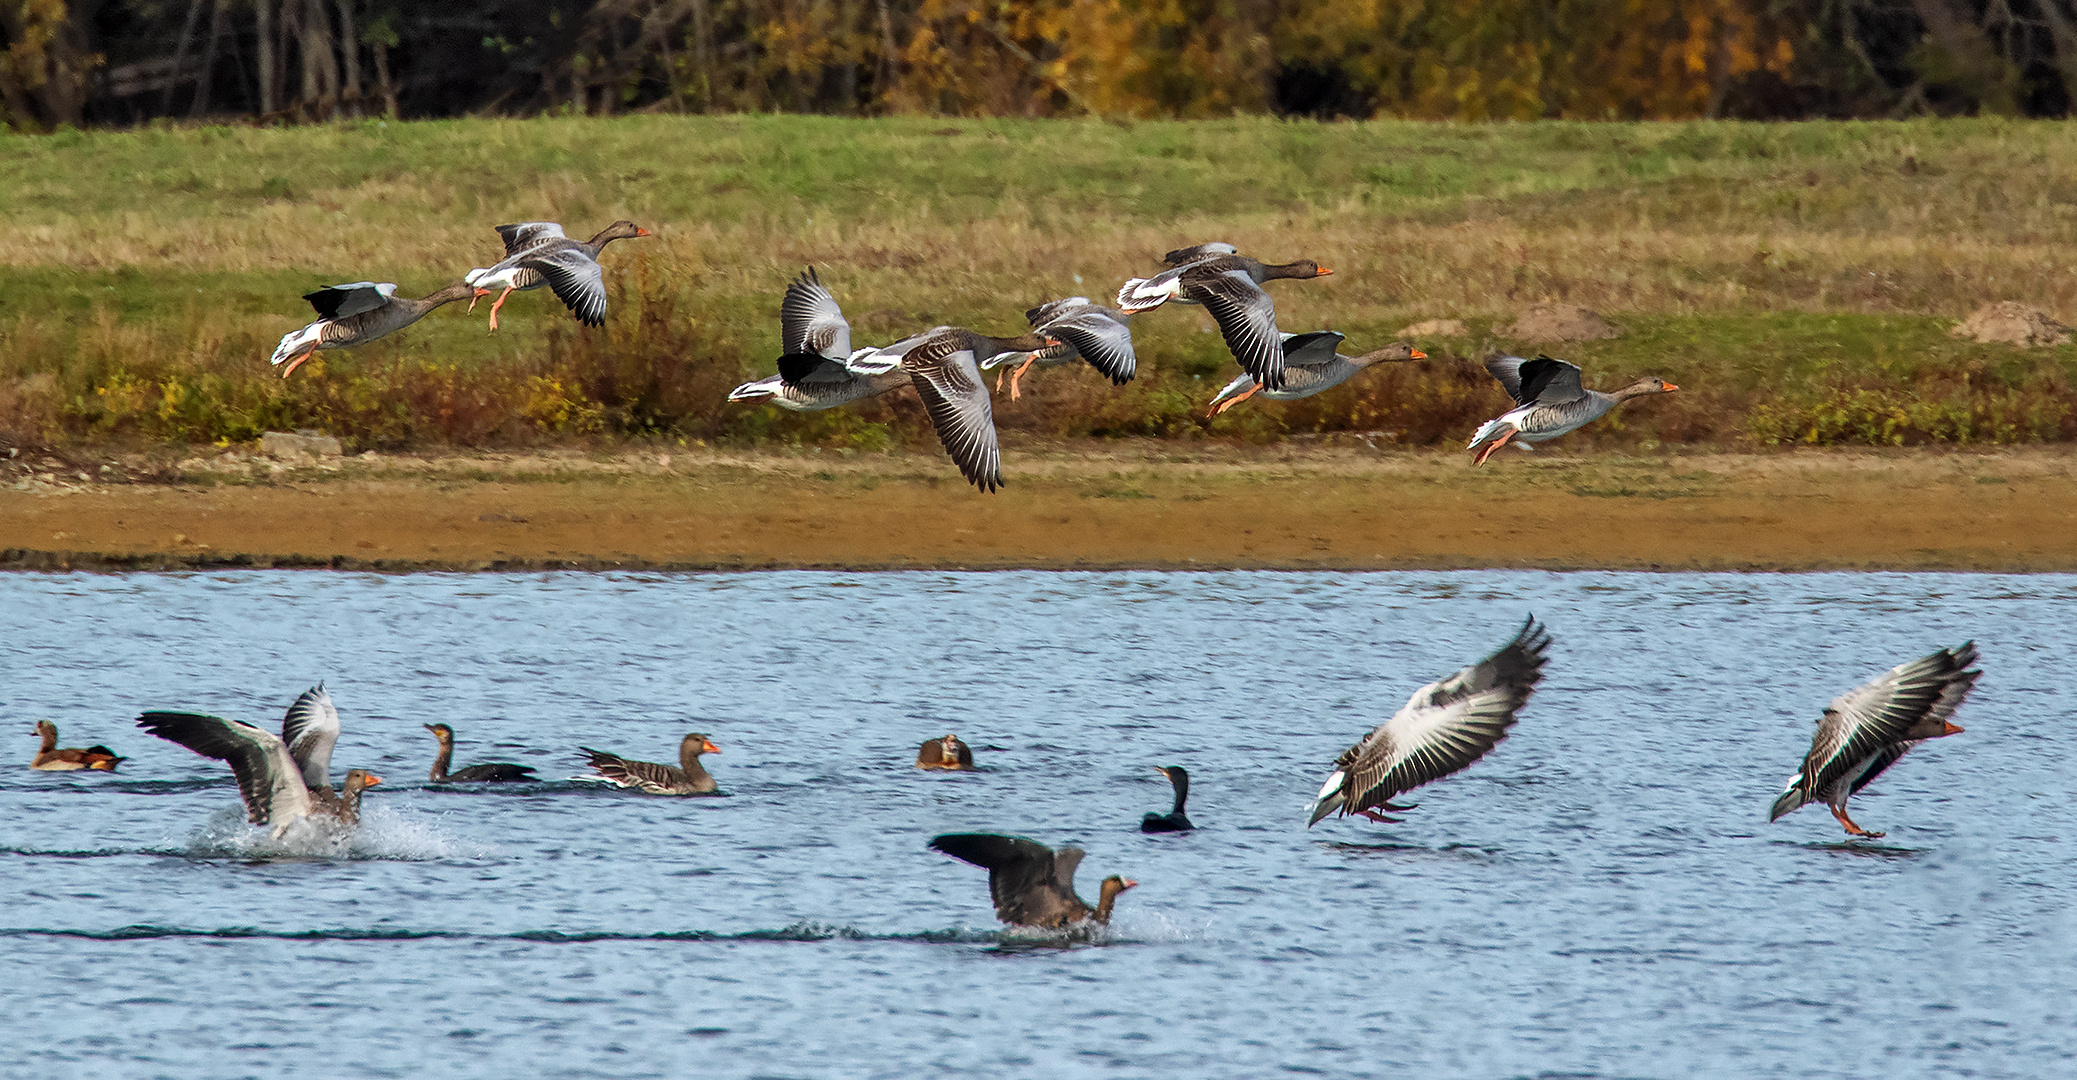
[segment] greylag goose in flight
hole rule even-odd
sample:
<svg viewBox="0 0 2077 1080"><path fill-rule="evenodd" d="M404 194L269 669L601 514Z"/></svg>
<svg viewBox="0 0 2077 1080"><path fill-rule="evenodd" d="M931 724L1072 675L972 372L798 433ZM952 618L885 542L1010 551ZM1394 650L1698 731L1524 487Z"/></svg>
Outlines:
<svg viewBox="0 0 2077 1080"><path fill-rule="evenodd" d="M1677 391L1679 387L1652 375L1611 393L1583 389L1580 367L1544 355L1532 360L1505 355L1487 359L1485 366L1515 401L1518 407L1480 426L1466 449L1476 451L1475 464L1481 464L1509 440L1523 445L1553 440L1602 417L1620 403L1636 397Z"/></svg>
<svg viewBox="0 0 2077 1080"><path fill-rule="evenodd" d="M601 266L597 261L606 245L613 240L649 236L651 232L623 219L608 226L585 243L566 237L559 223L533 222L496 226L506 248L506 257L491 267L473 269L463 278L479 298L494 289L502 289L490 312L489 329L497 330L499 309L512 292L533 290L546 284L583 325L598 326L604 323L608 303Z"/></svg>
<svg viewBox="0 0 2077 1080"><path fill-rule="evenodd" d="M31 769L46 771L113 771L124 758L116 755L106 747L99 744L85 748L57 748L58 733L55 724L47 720L37 722L34 729L41 742L40 749L32 758Z"/></svg>
<svg viewBox="0 0 2077 1080"><path fill-rule="evenodd" d="M854 373L875 377L897 369L908 374L924 403L944 447L967 480L983 491L993 492L1002 486L998 437L992 418L992 404L979 365L1002 351L1037 351L1060 343L1058 339L1033 332L1014 338L994 338L959 327L940 327L883 348L855 353L845 365Z"/></svg>
<svg viewBox="0 0 2077 1080"><path fill-rule="evenodd" d="M429 774L429 781L435 783L458 782L509 782L534 780L533 768L510 763L487 763L468 766L450 773L449 768L453 750L454 732L448 724L423 724L435 737L440 747Z"/></svg>
<svg viewBox="0 0 2077 1080"><path fill-rule="evenodd" d="M679 767L626 759L614 754L583 747L578 748L588 755L595 774L576 779L602 781L650 795L681 796L713 793L717 787L715 780L701 765L699 758L703 753L722 753L704 734L694 733L686 736L681 742Z"/></svg>
<svg viewBox="0 0 2077 1080"><path fill-rule="evenodd" d="M1849 835L1877 839L1885 834L1862 829L1847 815L1848 800L1919 743L1964 731L1950 720L1982 673L1972 667L1978 656L1972 641L1900 666L1834 700L1824 710L1805 761L1770 808L1770 822L1810 802L1824 801Z"/></svg>
<svg viewBox="0 0 2077 1080"><path fill-rule="evenodd" d="M1058 344L1031 352L999 353L982 364L984 371L1022 360L1021 364L1009 375L1011 399L1019 398L1021 377L1034 365L1051 367L1082 359L1119 386L1133 379L1136 369L1136 357L1125 313L1091 303L1087 298L1078 296L1047 302L1025 312L1033 332L1059 339ZM996 390L1001 391L1002 378L999 374Z"/></svg>
<svg viewBox="0 0 2077 1080"><path fill-rule="evenodd" d="M382 783L381 778L361 769L348 770L342 794L334 794L328 782L311 783L312 772L322 779L337 732L335 710L331 714L330 738L324 738L322 712L313 705L298 724L294 706L282 738L248 723L203 714L179 712L146 712L136 721L140 728L205 756L227 761L236 778L252 825L272 825L271 837L279 838L301 817L325 816L347 826L357 824L362 790ZM298 735L306 756L297 756ZM307 694L296 703L302 707L311 696Z"/></svg>
<svg viewBox="0 0 2077 1080"><path fill-rule="evenodd" d="M435 309L452 301L473 298L477 290L465 282L455 282L427 296L415 299L395 297L395 283L358 282L327 287L303 296L319 314L319 320L283 337L269 360L271 366L284 366L281 373L284 379L318 350L345 348L365 344L413 324Z"/></svg>
<svg viewBox="0 0 2077 1080"><path fill-rule="evenodd" d="M1171 301L1204 305L1218 325L1227 346L1244 371L1268 389L1282 389L1285 379L1284 362L1272 299L1260 286L1270 280L1315 278L1333 273L1310 260L1270 265L1236 253L1230 244L1214 243L1170 251L1164 258L1172 267L1148 279L1131 279L1118 291L1117 304L1122 313L1135 314Z"/></svg>
<svg viewBox="0 0 2077 1080"><path fill-rule="evenodd" d="M1117 895L1139 883L1114 874L1102 880L1099 903L1093 909L1074 892L1073 877L1085 853L1081 849L1070 847L1054 850L1026 838L984 833L943 834L930 841L930 848L989 870L990 893L999 919L1013 925L1046 928L1063 928L1087 921L1108 925Z"/></svg>
<svg viewBox="0 0 2077 1080"><path fill-rule="evenodd" d="M1189 787L1189 775L1182 766L1156 767L1156 771L1162 773L1174 787L1174 802L1171 812L1165 815L1149 812L1142 818L1141 831L1146 833L1191 831L1194 827L1185 814L1185 808Z"/></svg>
<svg viewBox="0 0 2077 1080"><path fill-rule="evenodd" d="M1310 811L1308 827L1332 813L1361 815L1377 822L1397 822L1378 811L1403 812L1415 806L1391 804L1392 797L1464 769L1487 754L1505 738L1542 674L1551 635L1531 616L1510 643L1481 662L1418 689L1397 713L1340 756Z"/></svg>
<svg viewBox="0 0 2077 1080"><path fill-rule="evenodd" d="M1402 362L1425 359L1426 354L1406 342L1395 342L1383 348L1353 357L1343 356L1336 351L1346 336L1334 331L1318 331L1301 334L1282 334L1285 385L1280 389L1265 391L1253 377L1244 373L1226 386L1210 403L1210 416L1215 416L1258 393L1275 400L1295 400L1319 394L1343 383L1373 364L1381 362Z"/></svg>
<svg viewBox="0 0 2077 1080"><path fill-rule="evenodd" d="M781 307L782 346L784 351L778 362L779 374L737 387L729 396L730 402L768 398L782 407L796 411L813 411L831 408L912 385L912 378L898 367L875 375L861 375L844 366L855 355L870 354L873 350L852 350L850 327L834 297L821 283L813 267L809 267L788 285Z"/></svg>
<svg viewBox="0 0 2077 1080"><path fill-rule="evenodd" d="M930 739L920 746L916 760L916 767L926 769L953 770L970 770L974 768L972 750L954 734L949 734L939 739Z"/></svg>

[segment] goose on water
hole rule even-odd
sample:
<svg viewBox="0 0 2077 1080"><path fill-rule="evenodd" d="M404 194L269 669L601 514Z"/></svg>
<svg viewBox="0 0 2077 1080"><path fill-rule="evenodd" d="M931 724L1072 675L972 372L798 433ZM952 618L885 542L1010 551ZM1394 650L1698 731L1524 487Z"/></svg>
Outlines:
<svg viewBox="0 0 2077 1080"><path fill-rule="evenodd" d="M1191 831L1194 827L1186 815L1185 810L1189 787L1189 774L1182 766L1156 767L1156 771L1162 773L1174 788L1174 802L1171 812L1165 815L1150 812L1145 815L1141 823L1141 831L1146 833Z"/></svg>
<svg viewBox="0 0 2077 1080"><path fill-rule="evenodd" d="M441 305L477 295L474 287L465 282L457 282L417 299L395 297L396 283L357 282L327 287L305 295L321 319L283 337L269 361L274 367L286 364L281 373L284 379L318 350L344 348L365 344L413 324Z"/></svg>
<svg viewBox="0 0 2077 1080"><path fill-rule="evenodd" d="M1487 754L1505 738L1542 674L1551 635L1531 616L1510 643L1481 662L1418 689L1396 714L1340 755L1310 810L1308 827L1332 813L1361 815L1375 821L1397 823L1379 811L1404 812L1415 807L1390 803L1392 797L1464 769Z"/></svg>
<svg viewBox="0 0 2077 1080"><path fill-rule="evenodd" d="M1073 877L1086 852L1069 846L1056 851L1027 838L985 833L942 834L930 841L930 848L989 870L990 892L999 920L1012 925L1046 928L1063 928L1088 921L1108 925L1117 895L1139 883L1114 874L1101 882L1099 903L1092 908L1074 892Z"/></svg>
<svg viewBox="0 0 2077 1080"><path fill-rule="evenodd" d="M1250 375L1244 373L1230 383L1211 401L1208 415L1215 416L1258 393L1275 400L1295 400L1316 395L1343 383L1373 364L1384 362L1407 362L1426 358L1426 354L1406 342L1395 342L1380 349L1352 357L1340 355L1337 349L1346 336L1334 331L1317 331L1303 334L1282 334L1285 385L1280 389L1267 391Z"/></svg>
<svg viewBox="0 0 2077 1080"><path fill-rule="evenodd" d="M975 767L971 749L953 733L940 738L926 741L919 749L915 767L926 769L953 770L971 770Z"/></svg>
<svg viewBox="0 0 2077 1080"><path fill-rule="evenodd" d="M1556 439L1602 417L1620 403L1637 397L1678 391L1679 387L1652 375L1608 394L1583 388L1580 367L1545 355L1532 360L1504 355L1487 360L1485 366L1515 401L1518 407L1480 426L1466 449L1477 452L1473 464L1481 464L1510 439L1521 446Z"/></svg>
<svg viewBox="0 0 2077 1080"><path fill-rule="evenodd" d="M857 352L845 364L851 372L872 377L899 370L908 374L923 401L941 441L967 481L990 493L1002 487L999 444L992 414L992 404L979 365L1003 351L1031 352L1059 344L1059 339L1034 332L1012 338L989 337L964 328L942 326L882 348Z"/></svg>
<svg viewBox="0 0 2077 1080"><path fill-rule="evenodd" d="M789 284L781 306L782 354L778 361L779 374L737 387L729 396L730 402L770 398L773 403L796 412L828 409L914 384L909 374L896 367L876 375L861 375L845 365L855 355L868 354L874 350L852 350L850 327L833 295L821 282L811 266Z"/></svg>
<svg viewBox="0 0 2077 1080"><path fill-rule="evenodd" d="M1033 332L1057 338L1060 343L1030 352L1003 352L988 359L982 366L985 371L1022 360L1009 377L1011 399L1019 398L1021 377L1034 365L1051 367L1082 359L1119 386L1133 379L1137 362L1126 314L1091 302L1080 296L1046 302L1025 312ZM1001 390L1003 375L998 375L997 392Z"/></svg>
<svg viewBox="0 0 2077 1080"><path fill-rule="evenodd" d="M691 733L681 741L680 764L676 767L657 763L626 759L614 754L579 746L589 758L595 774L575 779L601 781L650 795L681 796L712 793L718 788L715 780L703 767L699 759L702 754L722 752L705 734Z"/></svg>
<svg viewBox="0 0 2077 1080"><path fill-rule="evenodd" d="M329 781L330 757L340 731L338 714L322 684L303 694L287 709L280 737L248 723L198 713L155 711L141 714L136 726L202 755L226 761L234 772L252 825L273 825L271 836L281 837L299 818L322 817L344 826L357 825L362 790L382 783L382 778L360 769L349 770L342 792L335 794Z"/></svg>
<svg viewBox="0 0 2077 1080"><path fill-rule="evenodd" d="M454 731L448 724L422 724L438 741L438 751L429 774L429 781L435 783L458 782L509 782L534 780L533 768L510 763L487 763L468 766L450 773L449 769L454 745Z"/></svg>
<svg viewBox="0 0 2077 1080"><path fill-rule="evenodd" d="M113 771L124 758L116 755L106 747L98 744L85 748L57 748L58 732L55 724L47 720L37 722L34 731L41 741L40 750L32 757L31 768L44 771Z"/></svg>
<svg viewBox="0 0 2077 1080"><path fill-rule="evenodd" d="M1170 302L1202 304L1213 317L1231 353L1246 373L1268 389L1282 389L1285 381L1284 362L1272 299L1260 286L1269 280L1317 278L1333 273L1310 259L1284 264L1268 264L1237 254L1231 244L1213 243L1170 251L1163 259L1172 267L1148 279L1130 279L1118 292L1117 303L1122 313L1135 314Z"/></svg>
<svg viewBox="0 0 2077 1080"><path fill-rule="evenodd" d="M1982 673L1972 667L1978 656L1972 641L1897 667L1832 701L1818 722L1812 744L1800 770L1771 805L1770 822L1810 802L1823 801L1849 835L1873 839L1885 835L1860 828L1847 813L1848 800L1919 743L1964 731L1950 720Z"/></svg>
<svg viewBox="0 0 2077 1080"><path fill-rule="evenodd" d="M489 329L497 330L499 309L511 293L549 286L581 323L591 326L603 325L607 308L607 295L598 258L612 240L651 236L649 231L623 219L604 228L589 241L581 242L566 237L559 223L533 222L495 226L505 245L506 257L491 267L472 269L464 278L479 298L495 290L502 290L490 310Z"/></svg>

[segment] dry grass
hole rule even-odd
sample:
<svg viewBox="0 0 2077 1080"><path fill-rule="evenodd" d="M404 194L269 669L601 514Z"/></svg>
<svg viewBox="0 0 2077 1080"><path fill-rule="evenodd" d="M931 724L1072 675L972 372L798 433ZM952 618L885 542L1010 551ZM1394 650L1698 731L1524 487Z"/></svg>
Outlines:
<svg viewBox="0 0 2077 1080"><path fill-rule="evenodd" d="M1272 286L1285 329L1337 328L1366 350L1417 319L1456 316L1473 328L1464 340L1422 341L1431 363L1385 369L1304 403L1253 402L1209 422L1201 407L1233 370L1201 311L1157 310L1135 322L1144 376L1121 391L1078 369L1035 374L1026 401L997 403L1004 427L1034 433L1273 439L1321 431L1379 432L1400 445L1449 444L1504 402L1471 360L1493 347L1534 348L1492 334L1526 303L1584 303L1628 329L1625 338L1556 349L1606 386L1652 371L1681 383L1683 394L1636 404L1574 438L1586 444L2038 441L2077 438L2072 346L2028 351L1953 341L1941 331L1984 301L2016 298L2077 320L2077 136L2066 125L1993 120L1789 125L1687 124L1146 123L660 117L137 132L0 139L0 228L11 236L0 296L0 427L23 440L245 439L266 428L321 426L370 446L515 444L633 436L874 446L934 443L907 394L838 413L798 416L723 404L726 387L771 370L779 289L802 264L818 264L866 342L946 321L1009 334L1031 302L1072 293L1103 298L1175 243L1219 237L1271 258L1313 257L1337 270L1331 279ZM317 362L284 384L260 360L309 314L295 296L315 286L372 276L420 293L494 257L491 223L546 217L583 232L625 215L658 233L611 250L612 318L603 330L577 328L544 292L515 298L498 336L451 307L395 338Z"/></svg>

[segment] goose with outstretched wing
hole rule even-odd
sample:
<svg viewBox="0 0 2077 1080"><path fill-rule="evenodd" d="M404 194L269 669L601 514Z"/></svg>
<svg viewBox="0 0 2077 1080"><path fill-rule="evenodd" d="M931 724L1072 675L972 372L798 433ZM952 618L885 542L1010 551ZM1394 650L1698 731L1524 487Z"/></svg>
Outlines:
<svg viewBox="0 0 2077 1080"><path fill-rule="evenodd" d="M1099 903L1093 907L1076 895L1072 881L1085 851L1070 847L1055 850L1027 838L988 833L940 834L929 843L933 849L989 870L990 892L999 920L1012 925L1057 929L1088 921L1108 925L1117 896L1139 883L1114 874L1101 882Z"/></svg>
<svg viewBox="0 0 2077 1080"><path fill-rule="evenodd" d="M157 711L142 713L136 725L154 735L183 746L203 756L225 761L233 771L251 824L272 827L271 836L280 837L299 819L324 816L343 826L357 825L362 791L383 782L380 777L361 769L349 770L342 794L332 795L328 786L322 793L312 791L305 783L305 766L297 761L285 740L255 725L198 713Z"/></svg>
<svg viewBox="0 0 2077 1080"><path fill-rule="evenodd" d="M782 353L777 362L778 374L739 386L728 396L730 401L768 400L792 411L814 411L832 408L913 385L910 376L896 368L869 375L853 371L846 365L854 355L869 354L875 350L852 350L850 326L834 297L811 266L789 284L781 304Z"/></svg>
<svg viewBox="0 0 2077 1080"><path fill-rule="evenodd" d="M1516 403L1517 407L1482 425L1475 433L1467 448L1475 453L1474 464L1483 464L1494 452L1511 441L1525 450L1532 444L1556 439L1601 418L1622 402L1642 396L1676 392L1680 387L1653 375L1610 393L1584 389L1580 367L1545 355L1532 360L1510 355L1496 355L1484 362L1487 369Z"/></svg>
<svg viewBox="0 0 2077 1080"><path fill-rule="evenodd" d="M1531 616L1511 642L1481 662L1418 689L1396 714L1340 755L1310 809L1308 828L1330 814L1359 815L1380 822L1396 822L1379 811L1402 812L1415 807L1390 803L1392 797L1464 769L1486 755L1505 738L1541 678L1551 635Z"/></svg>
<svg viewBox="0 0 2077 1080"><path fill-rule="evenodd" d="M1014 363L1020 363L1009 375L1010 394L1014 401L1021 395L1020 380L1032 366L1051 367L1082 359L1118 386L1132 380L1136 371L1136 357L1126 314L1077 296L1047 302L1026 311L1026 318L1035 333L1059 339L1057 344L1029 352L1001 352L983 362L983 371ZM998 375L997 391L1001 391L1003 376Z"/></svg>

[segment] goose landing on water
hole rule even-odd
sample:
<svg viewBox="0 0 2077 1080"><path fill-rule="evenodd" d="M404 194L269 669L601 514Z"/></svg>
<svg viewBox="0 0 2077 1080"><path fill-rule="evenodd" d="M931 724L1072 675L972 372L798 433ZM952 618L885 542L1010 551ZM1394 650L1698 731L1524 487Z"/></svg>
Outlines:
<svg viewBox="0 0 2077 1080"><path fill-rule="evenodd" d="M41 741L40 749L32 758L31 769L45 771L113 771L124 758L116 755L106 747L98 744L87 748L60 748L56 746L58 735L56 725L46 720L37 722L34 731Z"/></svg>
<svg viewBox="0 0 2077 1080"><path fill-rule="evenodd" d="M1191 831L1194 827L1185 814L1185 808L1189 787L1189 774L1182 766L1154 767L1169 780L1174 789L1174 801L1171 813L1164 815L1148 812L1141 821L1141 831L1146 833Z"/></svg>
<svg viewBox="0 0 2077 1080"><path fill-rule="evenodd" d="M1361 815L1375 821L1397 823L1381 811L1402 812L1415 808L1389 803L1391 797L1469 767L1505 738L1541 676L1551 636L1531 616L1510 643L1480 663L1419 688L1395 715L1341 755L1310 810L1308 828L1330 814Z"/></svg>
<svg viewBox="0 0 2077 1080"><path fill-rule="evenodd" d="M339 732L337 713L321 685L301 696L288 710L281 737L250 724L198 713L148 712L138 717L137 726L156 736L184 746L201 755L225 761L233 770L252 825L272 825L271 838L281 838L297 820L307 817L328 819L336 826L351 828L358 824L361 792L382 782L380 777L361 769L348 770L342 793L334 794L328 780L329 758Z"/></svg>
<svg viewBox="0 0 2077 1080"><path fill-rule="evenodd" d="M580 747L590 760L595 774L572 778L578 780L604 782L650 795L681 796L714 793L717 788L716 782L698 760L703 753L722 753L704 734L691 733L681 741L680 764L677 768L657 763L625 759L611 753Z"/></svg>
<svg viewBox="0 0 2077 1080"><path fill-rule="evenodd" d="M452 773L448 771L454 744L454 733L450 726L443 723L422 725L435 736L439 746L438 752L429 774L429 781L435 783L460 782L520 782L534 780L534 768L508 763L489 763L467 766Z"/></svg>
<svg viewBox="0 0 2077 1080"><path fill-rule="evenodd" d="M1099 904L1092 908L1073 891L1073 876L1086 852L1070 847L1056 851L1029 839L992 833L940 834L929 843L931 848L990 871L990 891L999 920L1013 925L1057 929L1088 921L1107 926L1117 896L1139 883L1114 874L1102 881Z"/></svg>
<svg viewBox="0 0 2077 1080"><path fill-rule="evenodd" d="M1847 800L1918 744L1964 731L1950 720L1982 673L1972 667L1978 656L1972 641L1897 667L1831 702L1823 714L1802 767L1770 808L1770 823L1809 802L1824 801L1849 835L1873 839L1885 834L1862 829L1847 815Z"/></svg>

